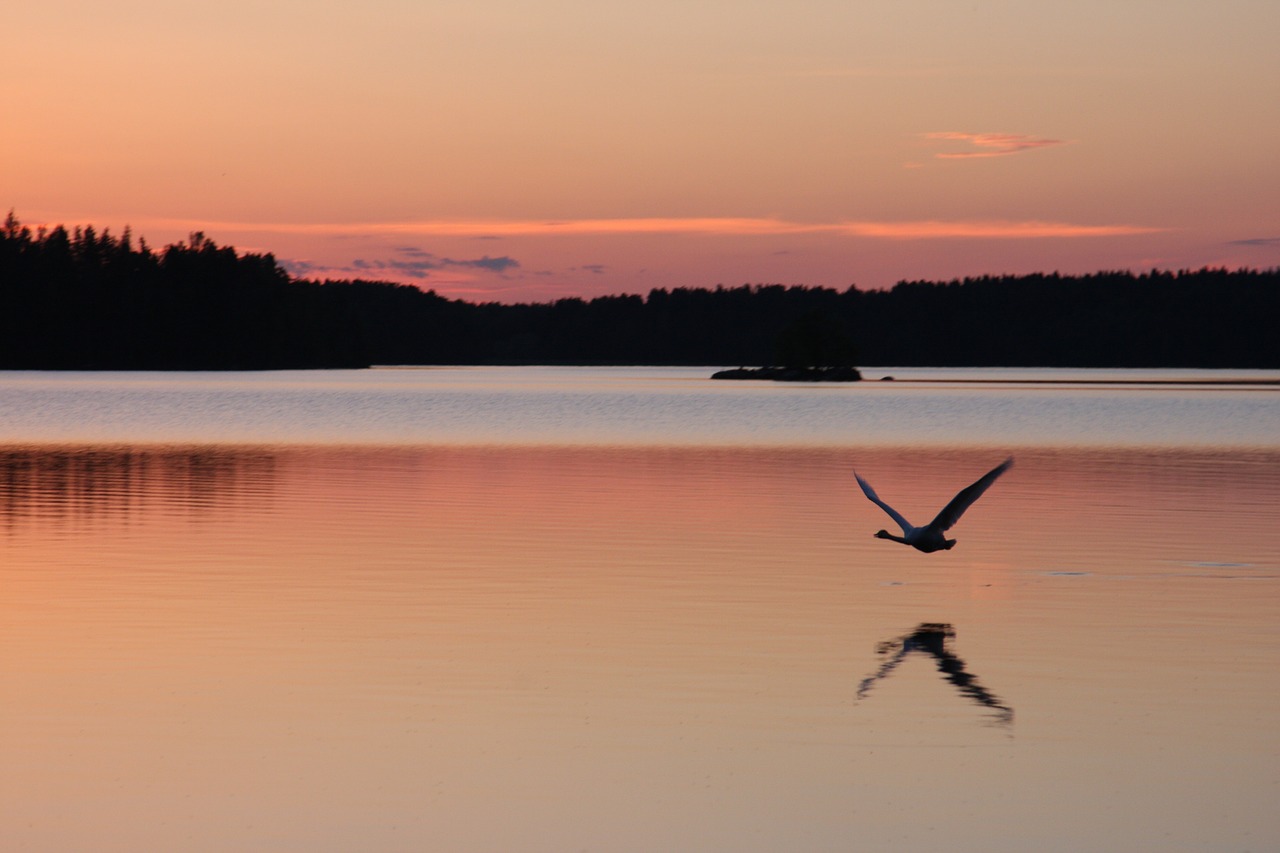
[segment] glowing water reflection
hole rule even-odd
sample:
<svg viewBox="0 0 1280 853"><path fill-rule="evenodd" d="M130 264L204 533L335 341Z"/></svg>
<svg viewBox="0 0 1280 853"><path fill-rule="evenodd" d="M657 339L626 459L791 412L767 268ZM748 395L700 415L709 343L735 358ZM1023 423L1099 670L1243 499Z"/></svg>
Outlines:
<svg viewBox="0 0 1280 853"><path fill-rule="evenodd" d="M1273 794L1280 781L1280 534L1280 447L1180 447L845 444L819 445L291 446L220 444L12 446L0 454L0 848L8 850L833 850L1269 849L1280 844ZM938 507L938 485L989 467L1011 452L1019 461L966 517L957 548L928 556L874 539L882 515L852 481L855 466L904 509ZM921 791L944 791L922 818Z"/></svg>

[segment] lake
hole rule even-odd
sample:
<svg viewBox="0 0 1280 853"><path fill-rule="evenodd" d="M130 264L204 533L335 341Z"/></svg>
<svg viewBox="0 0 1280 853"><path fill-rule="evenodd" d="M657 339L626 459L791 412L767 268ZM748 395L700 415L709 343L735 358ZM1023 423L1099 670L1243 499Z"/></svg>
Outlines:
<svg viewBox="0 0 1280 853"><path fill-rule="evenodd" d="M812 386L707 380L712 368L411 368L251 374L0 373L0 760L0 850L394 851L1273 850L1280 847L1280 372L866 369L867 383ZM871 535L893 523L857 489L854 469L917 524L1009 454L1017 462L954 527L955 549L927 555Z"/></svg>

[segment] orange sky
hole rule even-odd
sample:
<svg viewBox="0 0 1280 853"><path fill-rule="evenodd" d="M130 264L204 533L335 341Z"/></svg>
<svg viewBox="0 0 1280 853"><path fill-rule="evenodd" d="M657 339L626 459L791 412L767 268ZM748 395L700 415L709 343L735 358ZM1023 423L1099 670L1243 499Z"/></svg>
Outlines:
<svg viewBox="0 0 1280 853"><path fill-rule="evenodd" d="M750 282L880 287L904 278L941 278L980 273L1280 264L1280 53L1280 4L1242 0L1091 0L1054 6L1021 2L703 0L596 3L547 0L534 6L507 0L371 0L358 6L299 0L239 0L205 5L129 0L107 5L48 0L8 9L0 36L0 206L27 222L125 227L161 246L197 229L240 249L271 251L297 275L394 279L473 299L522 300Z"/></svg>

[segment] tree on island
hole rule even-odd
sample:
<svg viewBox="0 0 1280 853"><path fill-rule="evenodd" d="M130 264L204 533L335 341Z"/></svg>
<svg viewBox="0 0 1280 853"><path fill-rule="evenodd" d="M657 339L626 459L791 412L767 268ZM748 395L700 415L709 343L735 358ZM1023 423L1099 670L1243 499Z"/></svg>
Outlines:
<svg viewBox="0 0 1280 853"><path fill-rule="evenodd" d="M711 376L715 379L764 379L780 381L856 381L861 379L861 374L854 366L855 348L839 317L820 309L813 309L802 314L784 326L777 335L775 341L775 366L719 371Z"/></svg>
<svg viewBox="0 0 1280 853"><path fill-rule="evenodd" d="M811 310L796 318L781 329L775 341L775 364L792 369L846 368L854 366L856 350L840 319L829 312L819 310Z"/></svg>

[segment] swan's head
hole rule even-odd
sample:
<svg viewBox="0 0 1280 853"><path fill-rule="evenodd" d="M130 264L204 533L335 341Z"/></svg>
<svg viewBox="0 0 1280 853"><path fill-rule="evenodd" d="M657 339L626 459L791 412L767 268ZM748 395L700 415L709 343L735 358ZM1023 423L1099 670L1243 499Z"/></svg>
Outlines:
<svg viewBox="0 0 1280 853"><path fill-rule="evenodd" d="M874 538L887 539L892 539L893 537L887 530L881 529L874 534Z"/></svg>

